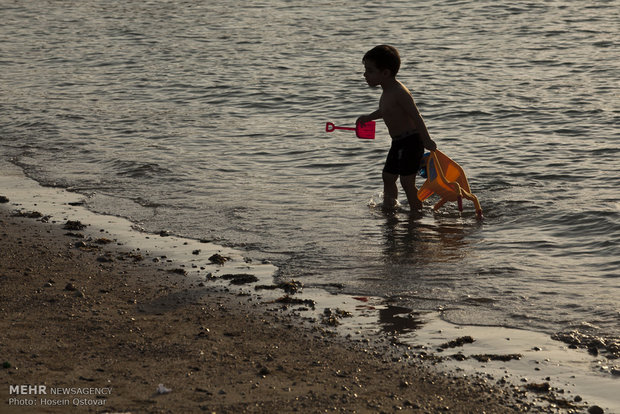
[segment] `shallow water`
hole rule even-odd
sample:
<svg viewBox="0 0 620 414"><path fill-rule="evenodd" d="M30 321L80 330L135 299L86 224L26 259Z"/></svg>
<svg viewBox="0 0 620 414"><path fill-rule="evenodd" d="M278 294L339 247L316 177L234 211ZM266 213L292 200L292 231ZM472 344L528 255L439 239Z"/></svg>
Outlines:
<svg viewBox="0 0 620 414"><path fill-rule="evenodd" d="M343 0L299 5L285 1L246 2L230 1L214 5L180 1L148 1L16 2L0 0L3 18L0 38L2 74L0 112L0 151L41 183L65 187L87 195L90 209L127 217L152 232L167 229L177 234L247 249L250 257L272 259L279 267L278 278L295 278L312 287L341 282L346 293L392 298L397 305L418 309L442 309L444 317L451 322L535 329L549 334L573 329L620 340L620 270L619 122L617 32L620 5L616 0L591 4L572 2L417 2L396 1L385 7ZM478 222L470 202L462 214L451 204L434 214L429 204L422 218L410 219L406 202L398 213L385 216L377 206L382 188L380 172L390 141L384 126L378 125L376 141L359 140L347 132L324 133L325 121L350 126L359 115L375 109L381 91L365 87L360 56L379 42L395 44L404 58L399 77L411 89L438 147L466 168L472 189L482 203L486 220Z"/></svg>

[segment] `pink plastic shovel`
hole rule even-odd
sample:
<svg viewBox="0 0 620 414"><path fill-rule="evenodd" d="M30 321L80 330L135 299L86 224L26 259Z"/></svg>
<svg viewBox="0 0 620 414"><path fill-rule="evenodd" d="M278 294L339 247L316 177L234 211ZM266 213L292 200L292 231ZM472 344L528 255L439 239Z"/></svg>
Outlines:
<svg viewBox="0 0 620 414"><path fill-rule="evenodd" d="M355 131L358 138L363 139L375 139L375 121L369 121L363 124L357 124L355 128L351 127L343 127L335 126L333 123L329 122L326 123L326 132L331 132L337 129Z"/></svg>

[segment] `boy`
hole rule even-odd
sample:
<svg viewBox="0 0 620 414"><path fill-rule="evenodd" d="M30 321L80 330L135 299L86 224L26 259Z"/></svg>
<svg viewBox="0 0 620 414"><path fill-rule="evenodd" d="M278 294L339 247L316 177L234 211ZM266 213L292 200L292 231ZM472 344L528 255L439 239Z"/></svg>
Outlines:
<svg viewBox="0 0 620 414"><path fill-rule="evenodd" d="M422 204L417 197L417 189L415 185L415 178L425 149L436 150L436 144L431 138L410 92L396 77L400 66L400 57L396 48L388 45L379 45L367 52L362 61L365 67L364 76L370 87L381 86L383 90L379 103L379 109L368 115L361 115L356 122L363 124L371 120L383 119L392 138L392 142L382 174L384 185L384 208L390 209L396 207L398 191L396 182L399 177L412 212L422 208Z"/></svg>

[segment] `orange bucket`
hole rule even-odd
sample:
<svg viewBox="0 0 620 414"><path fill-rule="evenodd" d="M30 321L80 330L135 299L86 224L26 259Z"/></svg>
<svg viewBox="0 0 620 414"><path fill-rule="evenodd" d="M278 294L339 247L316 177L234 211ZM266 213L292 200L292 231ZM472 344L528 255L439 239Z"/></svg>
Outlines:
<svg viewBox="0 0 620 414"><path fill-rule="evenodd" d="M472 194L464 171L460 165L438 150L433 150L426 157L426 169L427 179L418 191L417 196L420 201L424 201L432 195L437 194L441 199L435 204L434 209L437 210L448 201L457 202L459 210L463 211L462 199L465 198L472 201L475 207L478 219L482 219L482 210L479 202L476 196Z"/></svg>

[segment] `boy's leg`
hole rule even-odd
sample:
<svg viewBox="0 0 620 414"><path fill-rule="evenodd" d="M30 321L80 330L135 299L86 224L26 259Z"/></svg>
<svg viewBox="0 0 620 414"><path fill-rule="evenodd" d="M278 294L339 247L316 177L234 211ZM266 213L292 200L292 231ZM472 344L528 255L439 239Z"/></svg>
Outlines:
<svg viewBox="0 0 620 414"><path fill-rule="evenodd" d="M418 199L417 194L418 189L416 188L415 183L416 174L412 174L405 176L400 175L400 181L403 188L406 194L408 202L412 211L415 210L422 210L422 202Z"/></svg>
<svg viewBox="0 0 620 414"><path fill-rule="evenodd" d="M396 206L396 202L398 194L398 189L396 183L398 176L390 173L384 172L382 174L384 185L384 208L393 208Z"/></svg>

